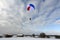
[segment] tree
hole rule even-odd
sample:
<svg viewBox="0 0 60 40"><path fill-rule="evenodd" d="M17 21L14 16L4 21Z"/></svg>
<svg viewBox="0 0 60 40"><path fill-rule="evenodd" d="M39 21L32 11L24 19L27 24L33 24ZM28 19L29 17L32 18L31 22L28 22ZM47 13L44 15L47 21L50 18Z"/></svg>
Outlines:
<svg viewBox="0 0 60 40"><path fill-rule="evenodd" d="M46 37L45 33L40 33L39 37L41 38L45 38Z"/></svg>
<svg viewBox="0 0 60 40"><path fill-rule="evenodd" d="M35 37L35 34L32 34L33 37Z"/></svg>
<svg viewBox="0 0 60 40"><path fill-rule="evenodd" d="M14 36L10 34L5 34L6 39L7 38L12 37Z"/></svg>

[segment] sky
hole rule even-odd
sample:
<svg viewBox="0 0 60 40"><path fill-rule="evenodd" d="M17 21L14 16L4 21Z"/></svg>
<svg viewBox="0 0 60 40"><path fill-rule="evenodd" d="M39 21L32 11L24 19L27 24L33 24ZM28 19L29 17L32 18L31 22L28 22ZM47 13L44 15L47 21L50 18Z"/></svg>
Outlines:
<svg viewBox="0 0 60 40"><path fill-rule="evenodd" d="M12 32L13 33L15 32L16 33L27 33L25 34L34 33L47 32L51 32L49 31L54 32L59 32L60 34L60 0L0 0L0 25L1 29L0 29L1 33L5 33L1 31L2 30L8 33ZM28 4L32 4L36 7L35 8L33 11L32 9L29 11L27 11L27 5L30 5ZM31 19L31 20L28 19L32 18ZM9 28L10 28L10 29L9 30ZM9 31L11 32L8 32ZM13 31L14 31L14 32L13 32Z"/></svg>

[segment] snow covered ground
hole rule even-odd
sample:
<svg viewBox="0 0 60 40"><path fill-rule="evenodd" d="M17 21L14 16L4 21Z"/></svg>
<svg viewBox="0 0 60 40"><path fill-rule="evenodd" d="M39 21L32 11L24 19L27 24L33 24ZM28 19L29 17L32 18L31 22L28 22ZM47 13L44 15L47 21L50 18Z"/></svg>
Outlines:
<svg viewBox="0 0 60 40"><path fill-rule="evenodd" d="M19 38L1 38L0 40L60 40L60 39L56 39L46 38L33 38L27 37L27 38L25 37L21 38L23 37Z"/></svg>

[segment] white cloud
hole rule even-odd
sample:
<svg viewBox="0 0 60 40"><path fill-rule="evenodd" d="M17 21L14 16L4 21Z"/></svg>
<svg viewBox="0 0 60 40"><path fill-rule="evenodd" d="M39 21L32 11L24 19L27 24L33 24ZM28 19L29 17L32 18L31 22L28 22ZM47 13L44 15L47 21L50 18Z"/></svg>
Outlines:
<svg viewBox="0 0 60 40"><path fill-rule="evenodd" d="M56 22L56 24L60 24L60 20L56 20L55 24Z"/></svg>

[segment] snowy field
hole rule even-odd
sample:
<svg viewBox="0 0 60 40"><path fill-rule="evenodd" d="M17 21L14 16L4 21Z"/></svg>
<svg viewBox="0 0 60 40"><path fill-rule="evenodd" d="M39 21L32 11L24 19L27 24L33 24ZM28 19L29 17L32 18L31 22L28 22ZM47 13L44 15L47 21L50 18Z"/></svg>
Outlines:
<svg viewBox="0 0 60 40"><path fill-rule="evenodd" d="M26 37L28 38L25 37L21 38L23 37L19 38L1 38L0 40L60 40L60 39L56 39L44 38L34 38Z"/></svg>

